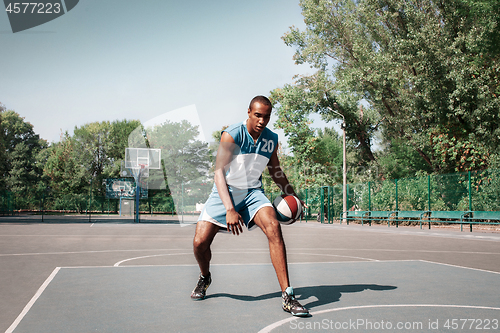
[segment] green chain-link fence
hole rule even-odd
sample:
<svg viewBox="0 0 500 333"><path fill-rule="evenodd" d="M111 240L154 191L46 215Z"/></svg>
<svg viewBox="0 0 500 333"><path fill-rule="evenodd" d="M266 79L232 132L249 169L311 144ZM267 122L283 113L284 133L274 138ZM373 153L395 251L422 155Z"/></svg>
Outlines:
<svg viewBox="0 0 500 333"><path fill-rule="evenodd" d="M500 211L500 169L495 169L428 176L352 184L348 184L347 195L347 210L388 211ZM119 210L119 200L93 195L90 191L86 194L57 194L48 189L35 195L27 196L6 191L0 192L0 215L10 215L24 210L36 213L42 212L65 213L88 213L117 214ZM303 221L316 220L322 222L331 222L342 214L342 184L332 187L314 187L298 190L298 195L307 205ZM204 203L210 190L211 184L203 184L208 187L198 191L186 192L175 207L172 197L163 192L150 193L150 198L140 199L140 211L144 213L173 213L177 210L188 212L196 211L196 203ZM280 193L268 193L268 197L272 202Z"/></svg>
<svg viewBox="0 0 500 333"><path fill-rule="evenodd" d="M347 210L374 211L500 211L500 170L496 169L439 175L360 183L348 184L347 195ZM308 206L304 220L316 219L322 222L329 222L340 217L342 213L342 186L338 185L334 187L317 187L298 191L298 195ZM270 194L270 199L274 199L279 193ZM323 211L327 216L320 218Z"/></svg>
<svg viewBox="0 0 500 333"><path fill-rule="evenodd" d="M410 178L353 184L349 184L348 195L348 208L352 210L389 211L500 211L499 197L500 193L500 170L496 169L489 170L429 176L414 178Z"/></svg>

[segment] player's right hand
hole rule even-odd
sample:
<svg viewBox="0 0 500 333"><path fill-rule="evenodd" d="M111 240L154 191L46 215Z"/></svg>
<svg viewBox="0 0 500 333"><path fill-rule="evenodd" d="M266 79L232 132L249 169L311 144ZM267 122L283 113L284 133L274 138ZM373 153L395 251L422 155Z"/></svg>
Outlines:
<svg viewBox="0 0 500 333"><path fill-rule="evenodd" d="M240 231L242 234L244 224L243 220L240 214L233 209L227 210L226 217L227 228L228 232L233 232L233 235L239 235Z"/></svg>

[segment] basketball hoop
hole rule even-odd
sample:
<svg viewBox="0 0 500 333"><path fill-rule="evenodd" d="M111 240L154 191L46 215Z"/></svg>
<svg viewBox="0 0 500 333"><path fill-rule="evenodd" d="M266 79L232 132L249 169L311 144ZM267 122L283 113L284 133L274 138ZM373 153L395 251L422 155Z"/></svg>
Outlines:
<svg viewBox="0 0 500 333"><path fill-rule="evenodd" d="M136 185L136 214L135 221L139 223L139 200L141 193L146 192L146 196L147 198L149 169L155 170L156 169L160 169L161 163L161 149L141 148L133 148L125 148L125 160L122 161L121 170L122 174L131 174L134 178Z"/></svg>

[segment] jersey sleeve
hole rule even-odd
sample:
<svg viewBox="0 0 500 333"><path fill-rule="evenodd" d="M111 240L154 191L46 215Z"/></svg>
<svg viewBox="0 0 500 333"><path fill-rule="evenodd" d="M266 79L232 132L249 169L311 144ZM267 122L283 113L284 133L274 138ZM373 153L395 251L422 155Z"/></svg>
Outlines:
<svg viewBox="0 0 500 333"><path fill-rule="evenodd" d="M231 126L222 131L222 133L226 132L232 137L235 142L235 143L237 146L241 146L242 142L242 137L241 124L237 124L232 126Z"/></svg>

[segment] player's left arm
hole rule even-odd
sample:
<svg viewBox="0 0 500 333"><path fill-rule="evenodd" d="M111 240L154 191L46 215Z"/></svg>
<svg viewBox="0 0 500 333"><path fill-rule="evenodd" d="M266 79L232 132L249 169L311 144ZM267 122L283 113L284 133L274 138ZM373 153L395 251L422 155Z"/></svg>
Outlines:
<svg viewBox="0 0 500 333"><path fill-rule="evenodd" d="M293 195L298 198L297 194L288 180L280 165L279 159L277 153L277 146L272 154L267 166L268 166L268 170L273 180L281 190L281 191L287 195Z"/></svg>

